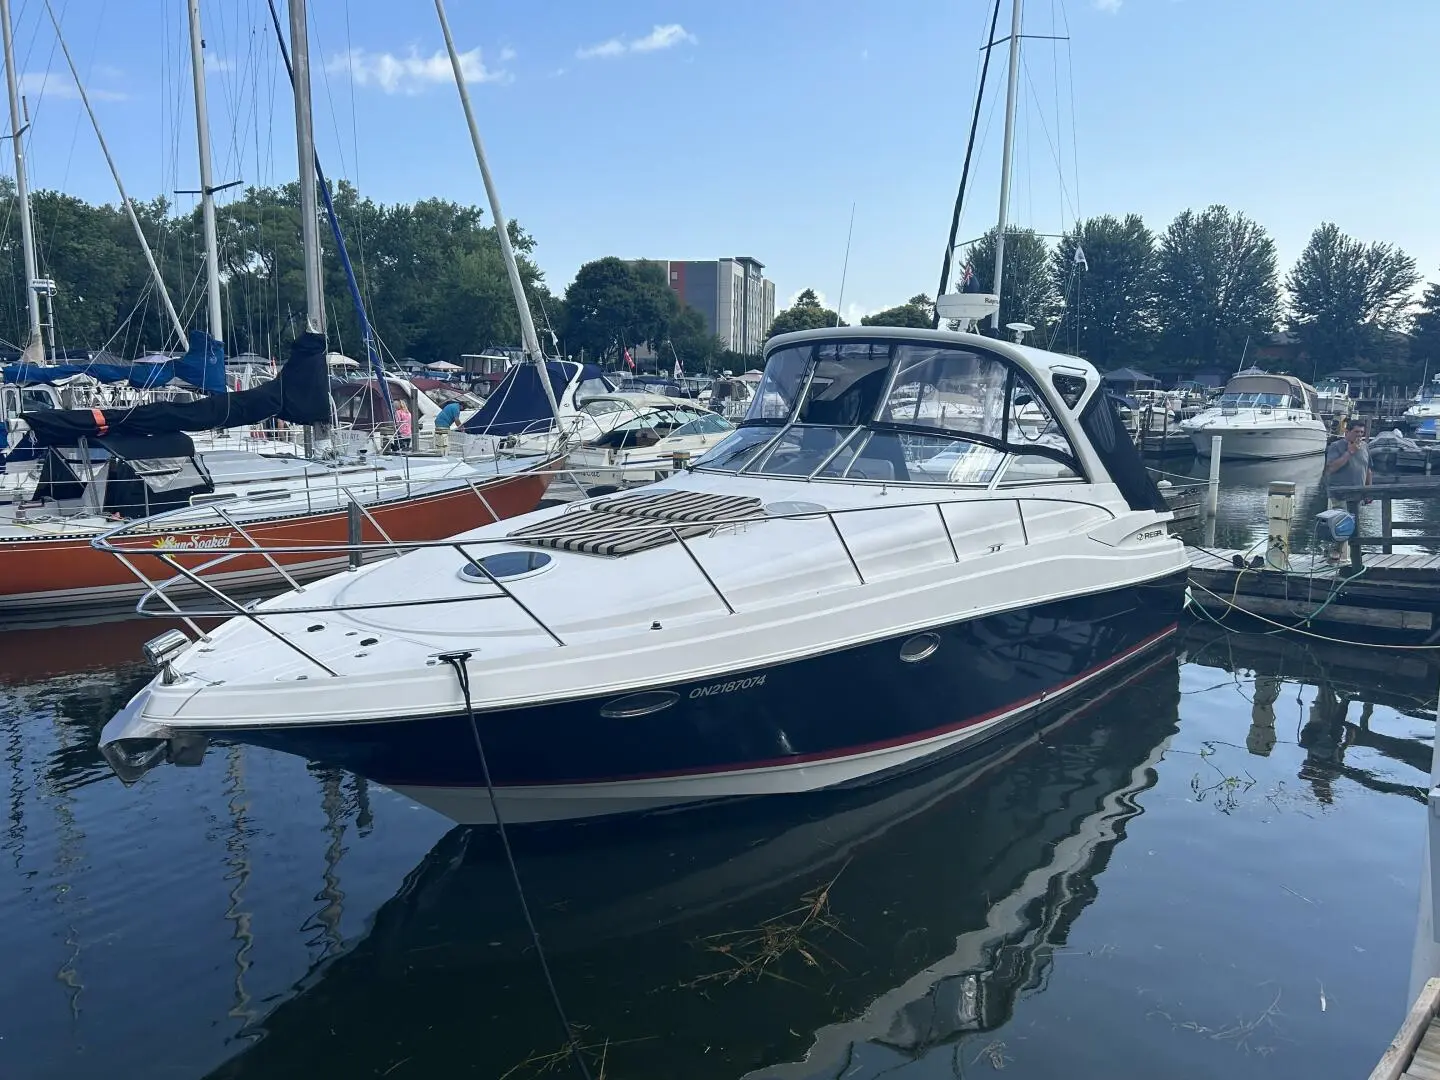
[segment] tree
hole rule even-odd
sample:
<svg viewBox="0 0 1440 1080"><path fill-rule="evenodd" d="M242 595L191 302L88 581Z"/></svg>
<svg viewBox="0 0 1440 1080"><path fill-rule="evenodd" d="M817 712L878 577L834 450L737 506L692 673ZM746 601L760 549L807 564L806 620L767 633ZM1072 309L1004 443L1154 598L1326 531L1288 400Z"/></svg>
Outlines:
<svg viewBox="0 0 1440 1080"><path fill-rule="evenodd" d="M686 373L696 374L711 371L720 350L721 342L718 336L711 332L703 315L695 309L682 303L670 324L668 342L674 352L670 359L678 357ZM661 355L662 367L666 357Z"/></svg>
<svg viewBox="0 0 1440 1080"><path fill-rule="evenodd" d="M905 304L890 308L862 318L861 323L866 326L883 326L925 328L930 328L934 321L934 303L927 295L922 293L910 298Z"/></svg>
<svg viewBox="0 0 1440 1080"><path fill-rule="evenodd" d="M1392 245L1377 242L1367 245L1342 233L1334 223L1322 223L1316 230L1285 281L1290 295L1290 324L1314 364L1315 375L1349 365L1361 358L1379 359L1402 325L1412 289L1421 281L1414 259Z"/></svg>
<svg viewBox="0 0 1440 1080"><path fill-rule="evenodd" d="M668 339L671 322L680 309L679 299L665 281L663 269L656 263L632 263L610 256L583 265L565 292L566 343L569 350L583 349L597 358L612 350L617 355L625 348L647 342L657 350Z"/></svg>
<svg viewBox="0 0 1440 1080"><path fill-rule="evenodd" d="M1000 330L993 329L989 318L983 321L981 332L991 336L1010 337L1003 325L1012 322L1025 322L1037 328L1032 340L1042 343L1048 341L1050 326L1057 314L1056 300L1050 272L1050 253L1044 239L1032 229L1007 225L1005 233L1004 262L1000 292ZM996 230L992 229L967 249L967 259L980 281L987 288L993 288L993 270L996 252Z"/></svg>
<svg viewBox="0 0 1440 1080"><path fill-rule="evenodd" d="M1427 378L1440 370L1440 284L1430 283L1426 289L1412 326L1411 360L1423 364L1422 377Z"/></svg>
<svg viewBox="0 0 1440 1080"><path fill-rule="evenodd" d="M1156 306L1162 351L1169 358L1198 365L1228 365L1240 358L1247 338L1256 340L1274 331L1280 309L1274 244L1262 226L1222 205L1214 205L1201 212L1186 209L1166 229L1156 261Z"/></svg>
<svg viewBox="0 0 1440 1080"><path fill-rule="evenodd" d="M792 307L779 313L770 327L767 339L781 334L805 330L846 325L833 310L823 308L816 293L808 288L800 293Z"/></svg>
<svg viewBox="0 0 1440 1080"><path fill-rule="evenodd" d="M1052 280L1060 301L1060 326L1056 339L1064 350L1086 358L1105 370L1134 363L1150 352L1155 330L1154 297L1155 238L1138 214L1130 214L1121 219L1107 214L1083 221L1062 237L1052 257Z"/></svg>

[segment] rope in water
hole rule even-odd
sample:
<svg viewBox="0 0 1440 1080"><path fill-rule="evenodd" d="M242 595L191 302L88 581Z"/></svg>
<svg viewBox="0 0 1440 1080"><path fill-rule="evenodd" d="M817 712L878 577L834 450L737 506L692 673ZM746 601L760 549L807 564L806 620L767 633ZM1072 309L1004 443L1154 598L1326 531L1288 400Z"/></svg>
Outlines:
<svg viewBox="0 0 1440 1080"><path fill-rule="evenodd" d="M479 759L482 775L508 867L525 922L555 1011L565 1033L567 1050L585 1080L593 1079L581 1052L578 1038L564 1008L545 955L538 931L531 914L494 787L472 702L467 661L473 654L468 651L439 654L438 659L452 667L456 673L464 699L467 716Z"/></svg>

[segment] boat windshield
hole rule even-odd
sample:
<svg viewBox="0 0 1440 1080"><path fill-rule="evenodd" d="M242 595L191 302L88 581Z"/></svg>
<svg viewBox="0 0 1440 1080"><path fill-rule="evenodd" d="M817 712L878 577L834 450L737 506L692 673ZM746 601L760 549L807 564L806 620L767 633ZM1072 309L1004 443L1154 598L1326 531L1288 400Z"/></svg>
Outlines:
<svg viewBox="0 0 1440 1080"><path fill-rule="evenodd" d="M918 341L826 341L778 349L770 355L760 386L741 427L696 463L696 468L764 476L974 485L1043 479L1078 479L1081 474L1074 452L1044 398L1021 370L999 357L977 349Z"/></svg>
<svg viewBox="0 0 1440 1080"><path fill-rule="evenodd" d="M1272 393L1233 393L1222 395L1218 403L1221 408L1282 408L1288 406L1291 402L1287 395Z"/></svg>

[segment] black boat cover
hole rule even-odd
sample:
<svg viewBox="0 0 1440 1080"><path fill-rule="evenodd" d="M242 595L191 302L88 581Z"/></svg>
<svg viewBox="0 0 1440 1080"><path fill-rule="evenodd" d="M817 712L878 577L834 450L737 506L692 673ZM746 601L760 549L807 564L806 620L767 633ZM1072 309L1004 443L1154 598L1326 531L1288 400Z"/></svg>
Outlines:
<svg viewBox="0 0 1440 1080"><path fill-rule="evenodd" d="M40 446L75 446L79 440L109 435L152 437L171 434L249 426L271 418L299 424L327 423L331 418L323 336L309 333L299 336L292 345L290 357L276 378L254 389L216 395L187 402L161 402L118 409L44 410L22 414ZM167 456L137 450L133 457Z"/></svg>

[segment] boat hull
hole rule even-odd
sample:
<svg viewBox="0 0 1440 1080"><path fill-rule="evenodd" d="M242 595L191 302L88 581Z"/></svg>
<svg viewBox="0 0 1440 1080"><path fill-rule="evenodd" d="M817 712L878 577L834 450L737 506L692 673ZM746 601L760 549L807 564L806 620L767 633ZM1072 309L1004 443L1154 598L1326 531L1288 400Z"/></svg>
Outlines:
<svg viewBox="0 0 1440 1080"><path fill-rule="evenodd" d="M74 535L0 541L0 614L53 614L58 608L94 610L133 605L148 589L115 555L92 547L93 534L87 531ZM536 509L553 475L549 469L507 475L476 484L485 502L467 485L431 494L368 505L369 518L362 523L362 541L375 544L383 540L374 522L395 542L436 540ZM339 510L315 514L279 515L273 519L241 522L245 532L260 547L343 545L348 542L348 512ZM179 565L194 570L232 551L242 551L251 544L236 530L227 526L157 532L150 546L165 550ZM205 580L224 590L266 587L282 580L264 556L239 554L203 573ZM347 567L349 557L342 551L275 554L274 559L296 580L307 580ZM128 558L153 581L171 574L159 560L143 553ZM178 594L205 591L182 582L166 592ZM124 543L139 548L146 537L130 533Z"/></svg>
<svg viewBox="0 0 1440 1080"><path fill-rule="evenodd" d="M1323 453L1327 444L1327 434L1323 425L1303 426L1288 424L1269 428L1204 429L1188 431L1198 456L1210 457L1212 436L1222 437L1221 459L1244 460L1270 460L1306 456Z"/></svg>
<svg viewBox="0 0 1440 1080"><path fill-rule="evenodd" d="M507 822L553 821L659 809L685 803L853 785L898 773L997 734L1159 643L1176 629L1186 578L1181 572L1144 584L972 618L763 668L477 715L476 723L502 815ZM463 824L494 822L471 720L462 712L423 718L225 730L223 739L266 747L346 769L379 781Z"/></svg>

